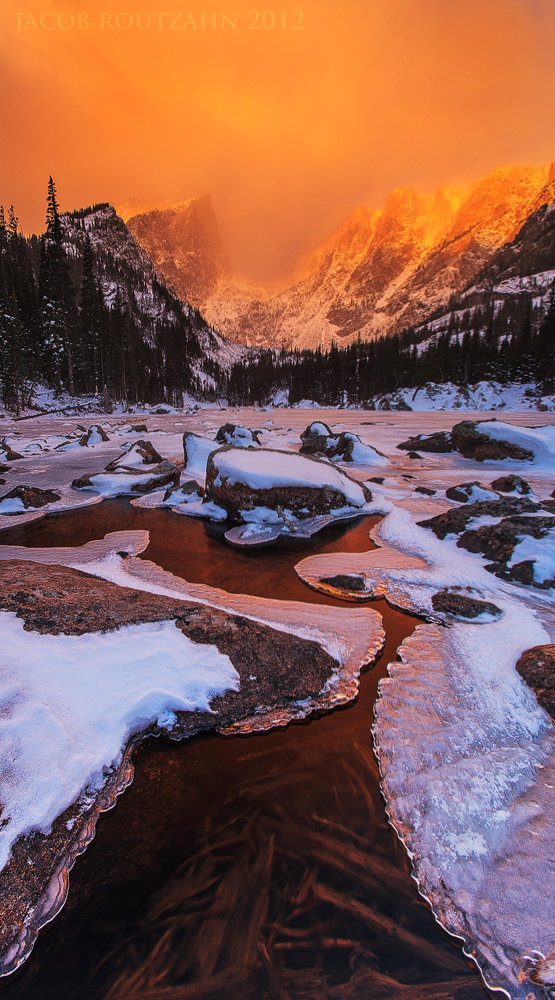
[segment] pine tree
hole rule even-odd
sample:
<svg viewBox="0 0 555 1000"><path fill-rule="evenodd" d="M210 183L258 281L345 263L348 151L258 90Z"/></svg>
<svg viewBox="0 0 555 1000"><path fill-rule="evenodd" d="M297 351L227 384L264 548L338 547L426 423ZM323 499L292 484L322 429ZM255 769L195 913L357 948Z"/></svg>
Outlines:
<svg viewBox="0 0 555 1000"><path fill-rule="evenodd" d="M63 242L63 235L56 189L51 175L48 184L46 224L46 232L42 240L39 284L46 362L60 390L62 383L61 369L64 364L67 368L67 381L70 394L75 395L72 352L77 322L77 314L75 300L75 292L70 274L69 265Z"/></svg>

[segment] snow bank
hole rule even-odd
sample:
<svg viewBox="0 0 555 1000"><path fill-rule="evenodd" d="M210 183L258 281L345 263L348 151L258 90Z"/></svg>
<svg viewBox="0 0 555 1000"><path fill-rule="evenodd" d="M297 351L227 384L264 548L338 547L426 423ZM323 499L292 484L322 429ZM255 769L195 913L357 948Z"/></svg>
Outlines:
<svg viewBox="0 0 555 1000"><path fill-rule="evenodd" d="M495 420L476 423L476 430L495 440L504 440L535 453L534 466L542 468L555 474L555 426L531 427L516 426Z"/></svg>
<svg viewBox="0 0 555 1000"><path fill-rule="evenodd" d="M0 756L2 760L2 797L4 824L0 832L0 868L6 864L11 846L18 836L36 828L47 834L54 819L80 796L82 790L99 788L104 780L103 768L110 768L119 761L124 743L130 734L174 710L209 710L209 702L215 695L239 688L239 676L227 655L220 654L215 646L195 644L170 622L126 626L111 632L86 634L81 636L43 635L24 630L22 621L12 612L0 612L3 651L0 655Z"/></svg>

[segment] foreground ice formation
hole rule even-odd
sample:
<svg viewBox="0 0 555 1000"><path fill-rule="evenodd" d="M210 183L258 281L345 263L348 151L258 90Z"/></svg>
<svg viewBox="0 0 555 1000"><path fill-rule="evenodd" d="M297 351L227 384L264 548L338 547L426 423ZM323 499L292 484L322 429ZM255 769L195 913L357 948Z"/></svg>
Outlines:
<svg viewBox="0 0 555 1000"><path fill-rule="evenodd" d="M555 731L552 721L514 668L524 650L554 642L555 616L549 593L500 579L485 570L479 555L457 547L457 535L442 532L439 537L416 523L419 514L395 508L370 534L379 547L366 553L344 553L310 557L297 565L297 574L311 586L355 601L384 594L390 603L428 618L399 649L400 661L389 665L389 677L380 682L374 734L389 817L410 855L420 892L428 899L440 924L463 941L464 951L474 958L487 984L515 1000L545 999L550 966L540 958L551 955L555 946L553 836L555 821ZM469 503L449 514L468 514ZM530 503L514 498L501 503Z"/></svg>
<svg viewBox="0 0 555 1000"><path fill-rule="evenodd" d="M148 547L148 532L117 532L75 549L29 549L19 546L0 546L0 713L0 747L4 764L0 780L0 798L3 812L0 833L0 879L4 918L0 931L0 974L8 974L26 960L40 927L53 917L66 899L68 871L92 837L99 812L110 807L132 778L131 750L145 735L165 733L177 740L207 729L228 733L263 730L351 700L357 694L359 670L376 656L384 640L381 616L367 608L346 612L326 607L237 596L202 585L190 585L135 555Z"/></svg>

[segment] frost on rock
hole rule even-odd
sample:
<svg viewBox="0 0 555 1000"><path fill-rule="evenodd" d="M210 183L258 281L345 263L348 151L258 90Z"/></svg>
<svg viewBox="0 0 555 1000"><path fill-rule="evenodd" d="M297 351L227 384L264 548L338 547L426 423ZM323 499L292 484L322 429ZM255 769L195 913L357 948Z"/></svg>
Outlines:
<svg viewBox="0 0 555 1000"><path fill-rule="evenodd" d="M353 598L385 595L390 603L428 618L398 650L402 661L389 664L388 677L380 682L374 734L389 817L411 857L420 892L428 899L440 924L463 941L465 952L474 958L487 984L516 1000L546 997L539 982L540 954L547 956L555 946L553 835L555 820L555 732L552 722L514 668L524 651L554 642L555 616L550 593L502 580L487 572L478 555L458 548L456 536L441 532L439 537L415 522L419 513L395 508L370 533L378 547L368 552L313 556L296 565L297 573L310 587ZM448 512L449 516L469 511L467 505ZM531 502L507 498L503 503Z"/></svg>
<svg viewBox="0 0 555 1000"><path fill-rule="evenodd" d="M301 454L311 455L319 453L324 454L333 461L372 466L383 466L389 464L389 459L379 451L370 445L364 444L358 435L345 431L334 435L328 425L320 421L313 421L301 434Z"/></svg>

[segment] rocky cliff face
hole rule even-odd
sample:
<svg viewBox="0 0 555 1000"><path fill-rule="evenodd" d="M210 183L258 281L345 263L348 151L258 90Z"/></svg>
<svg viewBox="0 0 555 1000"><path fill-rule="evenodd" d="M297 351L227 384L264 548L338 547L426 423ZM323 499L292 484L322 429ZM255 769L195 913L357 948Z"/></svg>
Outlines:
<svg viewBox="0 0 555 1000"><path fill-rule="evenodd" d="M368 339L424 323L477 279L505 246L513 242L526 222L531 226L524 241L529 250L519 250L519 262L535 252L531 246L543 221L527 221L555 199L555 172L553 168L505 167L492 171L463 195L451 188L438 188L433 196L422 197L409 188L392 191L381 211L359 206L329 239L299 260L289 287L276 294L234 273L220 239L215 216L207 197L130 217L127 226L178 295L201 309L206 319L230 340L255 346L315 347L319 343L329 346L333 339L342 345L359 336ZM550 236L543 235L545 259L551 252Z"/></svg>

